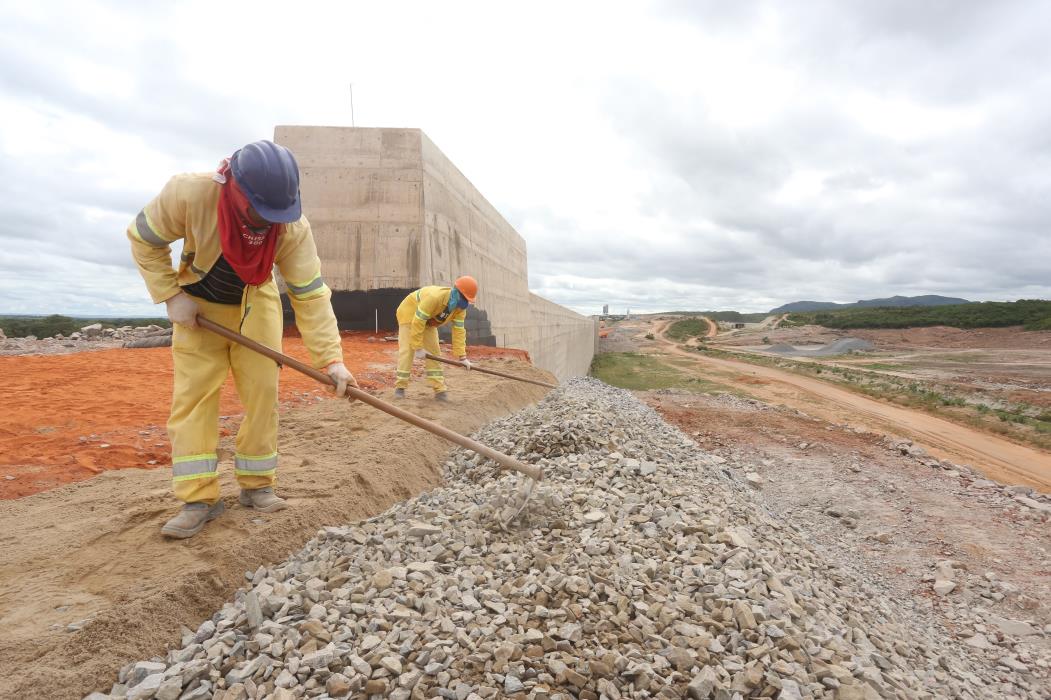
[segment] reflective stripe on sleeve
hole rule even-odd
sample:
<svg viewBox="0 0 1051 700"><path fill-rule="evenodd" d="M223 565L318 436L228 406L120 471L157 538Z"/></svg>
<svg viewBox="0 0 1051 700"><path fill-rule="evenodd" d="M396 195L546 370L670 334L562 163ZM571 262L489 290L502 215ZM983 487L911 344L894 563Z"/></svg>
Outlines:
<svg viewBox="0 0 1051 700"><path fill-rule="evenodd" d="M315 297L321 294L326 287L322 278L319 274L316 278L304 285L298 285L286 280L289 292L293 296L298 300L302 300Z"/></svg>
<svg viewBox="0 0 1051 700"><path fill-rule="evenodd" d="M180 481L216 477L218 465L217 454L212 454L200 454L173 458L173 481Z"/></svg>
<svg viewBox="0 0 1051 700"><path fill-rule="evenodd" d="M268 455L260 456L247 456L239 454L235 455L235 474L239 475L256 476L266 476L274 474L277 466L278 455L276 452Z"/></svg>
<svg viewBox="0 0 1051 700"><path fill-rule="evenodd" d="M420 319L421 320L426 321L430 319L431 317L418 309L417 309L415 313L416 317Z"/></svg>
<svg viewBox="0 0 1051 700"><path fill-rule="evenodd" d="M135 231L140 240L149 245L160 248L169 246L169 242L165 240L155 233L149 222L144 209L137 214L135 222Z"/></svg>

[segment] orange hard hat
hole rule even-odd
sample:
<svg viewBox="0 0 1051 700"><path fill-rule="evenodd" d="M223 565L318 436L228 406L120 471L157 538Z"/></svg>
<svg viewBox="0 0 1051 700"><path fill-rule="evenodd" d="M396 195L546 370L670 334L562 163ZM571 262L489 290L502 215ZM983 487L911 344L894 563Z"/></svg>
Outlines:
<svg viewBox="0 0 1051 700"><path fill-rule="evenodd" d="M455 281L454 285L459 291L469 302L474 303L478 292L478 284L474 277L468 276L461 276Z"/></svg>

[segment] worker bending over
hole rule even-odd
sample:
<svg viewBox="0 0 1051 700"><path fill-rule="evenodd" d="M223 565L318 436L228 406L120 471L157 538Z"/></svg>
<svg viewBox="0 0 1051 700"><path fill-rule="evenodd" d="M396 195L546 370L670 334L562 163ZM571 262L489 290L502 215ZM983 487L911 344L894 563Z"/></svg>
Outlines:
<svg viewBox="0 0 1051 700"><path fill-rule="evenodd" d="M336 380L335 393L342 398L355 380L343 363L340 337L309 224L301 212L298 166L290 150L265 140L251 143L224 159L215 173L184 174L173 177L127 228L133 255L154 303L164 302L173 327L174 391L168 429L172 452L174 493L186 505L161 528L164 535L177 538L191 537L225 510L219 494L217 445L220 390L231 370L245 413L236 437L235 474L240 487L239 504L268 513L287 507L273 490L278 459L277 446L278 413L277 398L279 367L274 361L197 326L197 314L279 351L283 326L281 303L272 270L276 263L286 283L297 323L314 365ZM183 240L179 269L173 270L170 245Z"/></svg>
<svg viewBox="0 0 1051 700"><path fill-rule="evenodd" d="M399 349L395 398L403 398L411 377L413 359L423 359L427 353L440 356L438 326L452 323L452 353L470 371L471 365L466 356L466 342L465 319L468 306L475 301L478 289L477 281L471 276L462 276L456 280L452 287L426 286L409 294L398 307L396 314L399 325ZM426 359L426 379L434 391L436 400L448 401L442 364L434 360Z"/></svg>

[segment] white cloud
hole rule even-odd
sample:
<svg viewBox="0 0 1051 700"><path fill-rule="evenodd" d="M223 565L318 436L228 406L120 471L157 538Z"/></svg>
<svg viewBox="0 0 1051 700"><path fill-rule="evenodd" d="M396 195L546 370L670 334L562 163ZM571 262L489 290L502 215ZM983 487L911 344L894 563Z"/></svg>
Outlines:
<svg viewBox="0 0 1051 700"><path fill-rule="evenodd" d="M799 2L497 3L180 2L163 5L112 0L98 3L3 3L0 27L0 195L7 205L0 229L0 312L154 313L127 254L123 227L174 172L205 170L244 142L269 136L277 123L350 124L348 84L354 82L357 125L421 127L528 240L532 284L537 292L587 313L602 307L764 309L801 297L844 301L892 294L943 293L985 300L1049 295L1045 269L1051 178L1051 87L1043 76L1051 53L1044 36L1051 8L1027 3L826 0Z"/></svg>

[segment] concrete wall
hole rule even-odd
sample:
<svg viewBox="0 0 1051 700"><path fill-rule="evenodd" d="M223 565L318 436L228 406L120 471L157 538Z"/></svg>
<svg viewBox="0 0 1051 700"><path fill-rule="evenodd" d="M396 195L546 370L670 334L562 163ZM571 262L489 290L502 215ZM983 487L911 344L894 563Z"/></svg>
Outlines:
<svg viewBox="0 0 1051 700"><path fill-rule="evenodd" d="M395 329L394 309L409 291L428 284L448 285L461 274L475 275L481 288L478 303L470 308L467 324L469 342L519 348L529 351L535 363L562 378L586 373L595 349L596 328L594 321L529 293L526 242L424 133L416 129L392 129L278 126L274 140L292 149L299 163L304 210L312 226L322 264L322 275L333 291L333 305L342 328L373 328L374 312L379 314L381 328Z"/></svg>
<svg viewBox="0 0 1051 700"><path fill-rule="evenodd" d="M585 317L535 294L530 294L530 303L533 325L530 331L530 354L535 364L551 372L560 379L587 374L597 347L598 325L593 319Z"/></svg>
<svg viewBox="0 0 1051 700"><path fill-rule="evenodd" d="M303 206L314 232L325 280L333 290L367 290L391 288L417 288L420 284L420 258L422 245L423 199L423 175L421 163L421 131L412 129L355 129L320 127L276 127L275 141L291 149L300 165Z"/></svg>

